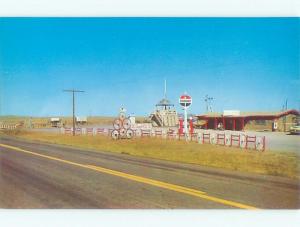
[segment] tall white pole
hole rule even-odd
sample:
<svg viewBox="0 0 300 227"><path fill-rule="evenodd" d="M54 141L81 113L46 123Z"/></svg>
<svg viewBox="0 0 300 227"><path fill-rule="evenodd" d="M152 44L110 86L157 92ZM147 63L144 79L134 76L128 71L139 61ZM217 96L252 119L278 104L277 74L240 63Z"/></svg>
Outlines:
<svg viewBox="0 0 300 227"><path fill-rule="evenodd" d="M188 135L187 120L187 107L184 107L184 123L185 137L186 141L188 141Z"/></svg>
<svg viewBox="0 0 300 227"><path fill-rule="evenodd" d="M166 100L167 87L167 83L165 78L165 82L164 93L164 97Z"/></svg>

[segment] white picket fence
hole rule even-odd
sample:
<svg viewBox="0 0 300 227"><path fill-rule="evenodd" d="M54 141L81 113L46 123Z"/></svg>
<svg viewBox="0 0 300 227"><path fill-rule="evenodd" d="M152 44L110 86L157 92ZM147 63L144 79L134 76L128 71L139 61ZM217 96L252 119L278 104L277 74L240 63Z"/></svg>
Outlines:
<svg viewBox="0 0 300 227"><path fill-rule="evenodd" d="M12 130L18 128L19 125L17 124L0 124L0 129L3 130Z"/></svg>
<svg viewBox="0 0 300 227"><path fill-rule="evenodd" d="M195 132L191 134L188 134L188 140L191 141L197 142L200 144L208 144L233 147L238 147L244 149L251 149L261 151L265 151L266 147L266 141L265 136L258 136L252 133L248 133L233 131L227 131L205 130L195 130ZM132 129L135 137L154 137L168 139L181 140L185 140L185 134L179 134L177 130L168 129L142 128L138 128L136 129ZM110 136L113 129L103 128L76 128L75 133L77 135L93 135L91 136L99 135L103 135ZM71 128L61 128L61 133L71 135L74 129Z"/></svg>

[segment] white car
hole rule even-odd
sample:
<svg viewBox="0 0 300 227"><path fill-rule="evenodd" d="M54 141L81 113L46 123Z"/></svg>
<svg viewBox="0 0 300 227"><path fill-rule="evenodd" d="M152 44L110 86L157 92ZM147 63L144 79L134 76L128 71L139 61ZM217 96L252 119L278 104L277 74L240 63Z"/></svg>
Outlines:
<svg viewBox="0 0 300 227"><path fill-rule="evenodd" d="M290 127L290 134L298 134L299 136L300 132L300 125L298 125Z"/></svg>

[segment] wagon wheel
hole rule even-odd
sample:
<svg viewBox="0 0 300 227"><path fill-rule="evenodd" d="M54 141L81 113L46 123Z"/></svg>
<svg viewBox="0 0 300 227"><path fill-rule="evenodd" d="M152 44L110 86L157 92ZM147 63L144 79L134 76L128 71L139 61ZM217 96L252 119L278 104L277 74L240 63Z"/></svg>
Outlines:
<svg viewBox="0 0 300 227"><path fill-rule="evenodd" d="M120 119L115 119L113 125L116 130L119 130L121 127L122 123Z"/></svg>
<svg viewBox="0 0 300 227"><path fill-rule="evenodd" d="M123 120L123 126L125 129L129 129L131 127L131 123L130 119L127 118Z"/></svg>
<svg viewBox="0 0 300 227"><path fill-rule="evenodd" d="M126 136L129 140L130 139L132 138L134 134L133 130L129 129L126 131Z"/></svg>
<svg viewBox="0 0 300 227"><path fill-rule="evenodd" d="M126 117L125 113L120 113L119 116L120 120L123 121Z"/></svg>
<svg viewBox="0 0 300 227"><path fill-rule="evenodd" d="M126 129L125 128L121 128L119 132L120 133L120 137L123 138L126 136Z"/></svg>
<svg viewBox="0 0 300 227"><path fill-rule="evenodd" d="M115 129L115 130L112 131L111 136L114 140L117 140L119 137L119 131Z"/></svg>

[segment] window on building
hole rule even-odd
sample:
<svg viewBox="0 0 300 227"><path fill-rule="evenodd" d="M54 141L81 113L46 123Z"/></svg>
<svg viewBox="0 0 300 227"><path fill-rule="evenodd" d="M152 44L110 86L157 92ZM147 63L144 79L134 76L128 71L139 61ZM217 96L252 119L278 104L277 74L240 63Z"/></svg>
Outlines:
<svg viewBox="0 0 300 227"><path fill-rule="evenodd" d="M266 125L266 120L255 120L255 124L260 125Z"/></svg>

